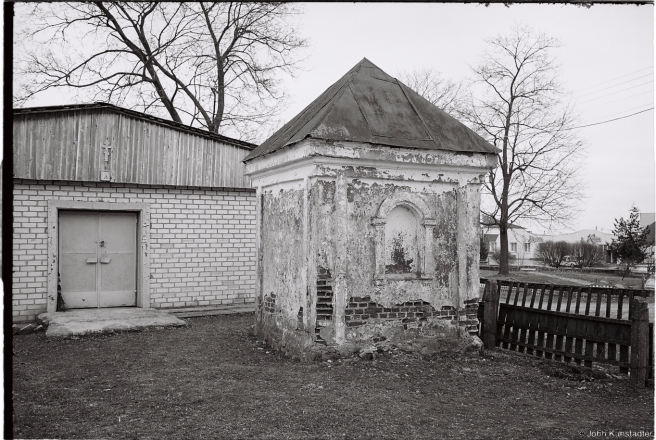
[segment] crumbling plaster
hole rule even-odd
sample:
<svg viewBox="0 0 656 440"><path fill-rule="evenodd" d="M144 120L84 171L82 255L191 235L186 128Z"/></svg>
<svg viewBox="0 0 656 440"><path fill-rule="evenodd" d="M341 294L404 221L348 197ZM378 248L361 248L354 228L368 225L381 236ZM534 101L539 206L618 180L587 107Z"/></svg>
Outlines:
<svg viewBox="0 0 656 440"><path fill-rule="evenodd" d="M466 301L477 297L479 288L478 263L478 232L479 186L485 171L497 161L493 155L426 150L407 150L375 145L307 139L296 145L246 163L247 173L257 188L259 229L258 240L258 298L260 323L275 328L282 334L297 331L301 319L306 337L293 336L303 345L309 344L316 324L317 270L326 269L332 274L334 321L331 331L335 342L343 343L347 337L362 337L363 330L345 329L344 311L350 298L369 296L374 303L387 307L413 300L423 300L436 309L446 306L463 309ZM419 274L380 274L380 227L389 211L400 204L408 206L418 217L418 246L422 249ZM271 304L271 294L275 294L275 318L263 316L262 305L266 297Z"/></svg>

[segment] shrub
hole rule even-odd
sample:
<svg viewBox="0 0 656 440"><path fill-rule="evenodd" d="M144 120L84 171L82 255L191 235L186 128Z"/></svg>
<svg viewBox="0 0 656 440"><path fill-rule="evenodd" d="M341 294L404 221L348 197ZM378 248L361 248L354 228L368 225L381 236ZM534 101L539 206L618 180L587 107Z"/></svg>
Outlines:
<svg viewBox="0 0 656 440"><path fill-rule="evenodd" d="M545 264L557 268L561 266L566 256L571 253L571 245L564 241L555 242L553 241L547 241L545 242L539 243L536 252L536 256Z"/></svg>

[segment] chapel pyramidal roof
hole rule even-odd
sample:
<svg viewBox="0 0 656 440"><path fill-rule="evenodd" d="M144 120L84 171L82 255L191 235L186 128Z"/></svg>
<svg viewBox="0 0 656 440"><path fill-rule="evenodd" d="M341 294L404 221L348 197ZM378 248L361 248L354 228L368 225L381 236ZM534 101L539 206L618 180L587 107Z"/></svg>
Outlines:
<svg viewBox="0 0 656 440"><path fill-rule="evenodd" d="M383 145L392 147L474 153L496 154L498 150L469 128L428 101L399 81L387 74L365 58L355 66L267 140L252 151L244 160L248 161L257 157L274 152L308 138L337 141L349 141Z"/></svg>

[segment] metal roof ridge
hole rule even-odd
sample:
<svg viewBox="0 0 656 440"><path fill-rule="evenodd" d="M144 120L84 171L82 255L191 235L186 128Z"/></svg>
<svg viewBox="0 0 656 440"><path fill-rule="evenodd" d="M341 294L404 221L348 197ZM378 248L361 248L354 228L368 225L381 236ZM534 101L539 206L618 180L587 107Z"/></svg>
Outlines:
<svg viewBox="0 0 656 440"><path fill-rule="evenodd" d="M326 115L327 116L335 105L335 104L344 93L346 88L350 88L350 84L358 74L361 66L359 65L357 70L351 75L351 78L347 79L335 92L327 101L323 106L319 107L315 113L316 115L320 112L325 108L330 105L330 108L327 110ZM307 133L304 138L308 137L323 121L322 119L318 119L312 126L308 128ZM297 134L299 132L307 125L311 122L311 120L297 130ZM288 145L289 141L283 145L283 147Z"/></svg>
<svg viewBox="0 0 656 440"><path fill-rule="evenodd" d="M410 104L415 114L417 114L428 137L433 143L437 149L441 149L434 137L432 133L429 129L423 117L416 107L414 103L406 92L404 84L396 78L394 78L397 84L400 88L402 92Z"/></svg>
<svg viewBox="0 0 656 440"><path fill-rule="evenodd" d="M313 103L319 99L325 93L326 93L342 79L351 72L350 78L345 79L344 83L328 98L324 104L314 111L315 116L317 114L328 105L334 106L337 95L343 93L344 87L350 84L358 74L366 57L344 75L336 82L332 84L321 94L305 107L302 111L289 121L289 127L279 134L285 126L275 133L276 138L272 140L272 145L292 128L294 119L300 120L310 109ZM253 151L242 161L249 161L256 158L295 144L301 141L290 142L304 128L312 121L310 120L301 126L293 133L292 133L283 144L277 147L274 151L270 151L270 148L264 151L260 152L255 156L251 156ZM308 133L303 138L307 138L311 133L323 120L317 120L319 121L308 129ZM269 142L270 138L264 142Z"/></svg>

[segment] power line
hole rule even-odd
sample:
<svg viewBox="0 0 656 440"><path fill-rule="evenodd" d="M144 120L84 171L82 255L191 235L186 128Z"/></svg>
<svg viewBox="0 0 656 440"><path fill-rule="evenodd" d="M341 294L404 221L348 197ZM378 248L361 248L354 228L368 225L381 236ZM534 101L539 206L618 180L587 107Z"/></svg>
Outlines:
<svg viewBox="0 0 656 440"><path fill-rule="evenodd" d="M616 78L606 81L580 90L583 91L588 90L610 82L612 82L618 79L619 79L641 72L645 70L652 69L653 67L654 66L649 66L651 67L644 68Z"/></svg>
<svg viewBox="0 0 656 440"><path fill-rule="evenodd" d="M645 75L614 85L595 91L591 92L581 95L579 95L577 99L586 96L598 93L608 89L620 86L624 84L627 84L636 80L654 75L651 73L646 75Z"/></svg>
<svg viewBox="0 0 656 440"><path fill-rule="evenodd" d="M653 81L643 83L614 92L605 94L606 95L590 99L580 102L578 103L580 104L584 103L603 98L607 96L612 95L628 90L644 85L651 84L653 84Z"/></svg>
<svg viewBox="0 0 656 440"><path fill-rule="evenodd" d="M596 108L613 103L627 99L639 96L642 96L648 93L650 93L654 91L654 89L651 89L651 90L633 95L632 95L612 101L596 105L594 105L590 107L586 107L580 110L587 110Z"/></svg>
<svg viewBox="0 0 656 440"><path fill-rule="evenodd" d="M576 127L574 127L563 129L563 131L576 129L588 127L607 123L637 115L638 114L655 109L652 106L651 108L640 111L632 114L617 118L605 121L594 123Z"/></svg>
<svg viewBox="0 0 656 440"><path fill-rule="evenodd" d="M607 115L603 116L604 117L606 118L614 116L620 114L628 112L639 109L643 109L644 107L653 106L653 103L647 103L649 104L645 104L628 109L624 109L624 110Z"/></svg>

